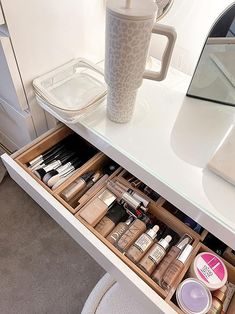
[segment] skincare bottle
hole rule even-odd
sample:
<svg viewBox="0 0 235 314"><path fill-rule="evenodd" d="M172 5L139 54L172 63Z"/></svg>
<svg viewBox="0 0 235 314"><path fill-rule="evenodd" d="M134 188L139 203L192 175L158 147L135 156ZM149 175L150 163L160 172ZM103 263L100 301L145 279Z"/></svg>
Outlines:
<svg viewBox="0 0 235 314"><path fill-rule="evenodd" d="M117 240L116 247L122 252L124 252L129 249L129 248L138 238L141 234L145 232L147 228L146 225L145 221L138 219L136 219L130 226L128 230L122 235L118 241Z"/></svg>
<svg viewBox="0 0 235 314"><path fill-rule="evenodd" d="M192 239L189 235L184 235L180 240L177 245L171 247L171 248L152 274L152 278L156 283L160 284L162 277L169 266L176 258L179 254L185 247L186 245L191 243Z"/></svg>
<svg viewBox="0 0 235 314"><path fill-rule="evenodd" d="M92 172L87 172L81 176L73 182L66 188L65 188L61 194L61 196L64 200L68 202L69 201L80 191L84 188L89 180L90 180L94 173Z"/></svg>
<svg viewBox="0 0 235 314"><path fill-rule="evenodd" d="M143 271L149 275L151 275L154 270L163 258L164 257L169 246L169 244L172 239L173 238L169 235L165 236L167 237L161 239L158 243L154 244L147 253L141 260L139 264L139 266Z"/></svg>
<svg viewBox="0 0 235 314"><path fill-rule="evenodd" d="M226 292L227 288L226 285L217 290L212 293L212 304L209 311L208 310L207 314L221 314L221 313L223 309L223 303L226 297Z"/></svg>
<svg viewBox="0 0 235 314"><path fill-rule="evenodd" d="M187 245L177 258L174 260L168 268L163 277L161 282L161 286L166 290L170 289L174 285L175 281L182 271L184 269L186 261L187 261L192 251L193 247L189 244L187 244Z"/></svg>
<svg viewBox="0 0 235 314"><path fill-rule="evenodd" d="M106 190L105 190L94 199L82 208L77 214L93 227L102 219L116 199L115 195L113 195L110 191Z"/></svg>
<svg viewBox="0 0 235 314"><path fill-rule="evenodd" d="M132 222L133 222L134 218L135 217L131 216L124 222L120 222L110 233L107 237L106 239L112 244L114 245L119 239L123 234L129 227Z"/></svg>
<svg viewBox="0 0 235 314"><path fill-rule="evenodd" d="M114 206L110 208L107 214L102 218L100 222L96 225L95 230L105 237L110 233L118 222L126 215L126 211L125 210L121 205L117 204L114 205Z"/></svg>
<svg viewBox="0 0 235 314"><path fill-rule="evenodd" d="M145 233L142 234L127 251L126 256L135 263L139 262L140 260L152 245L153 245L155 237L157 236L157 233L159 229L159 227L160 226L156 225L151 229L150 229Z"/></svg>

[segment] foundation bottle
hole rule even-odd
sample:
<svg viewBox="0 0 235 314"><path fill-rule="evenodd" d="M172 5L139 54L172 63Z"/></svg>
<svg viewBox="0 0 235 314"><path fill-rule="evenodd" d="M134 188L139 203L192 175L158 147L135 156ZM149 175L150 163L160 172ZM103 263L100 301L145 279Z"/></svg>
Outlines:
<svg viewBox="0 0 235 314"><path fill-rule="evenodd" d="M96 225L95 230L105 237L110 233L118 222L126 215L126 211L125 210L121 205L117 204L114 205L114 206L110 208L107 214L102 218L100 222Z"/></svg>
<svg viewBox="0 0 235 314"><path fill-rule="evenodd" d="M150 229L145 233L142 234L127 251L126 256L135 263L139 262L140 260L152 245L153 245L155 237L157 236L157 233L159 229L159 227L160 226L156 225L151 229Z"/></svg>
<svg viewBox="0 0 235 314"><path fill-rule="evenodd" d="M69 201L79 192L86 186L89 180L90 180L94 173L93 172L90 172L86 173L77 179L66 188L64 190L61 194L61 196L64 200L68 202Z"/></svg>
<svg viewBox="0 0 235 314"><path fill-rule="evenodd" d="M130 224L133 222L134 218L135 217L130 216L125 222L120 222L109 234L106 239L112 244L114 245L128 228L129 228Z"/></svg>
<svg viewBox="0 0 235 314"><path fill-rule="evenodd" d="M189 257L192 251L193 247L189 244L187 244L187 245L177 258L174 260L168 268L163 277L161 283L161 287L162 285L163 289L168 290L172 288L177 278L185 267L185 264Z"/></svg>
<svg viewBox="0 0 235 314"><path fill-rule="evenodd" d="M162 260L155 270L152 275L152 279L157 283L160 284L163 276L165 272L171 263L176 259L180 252L184 249L186 245L191 243L192 239L189 235L184 235L180 240L177 245L172 246L171 248Z"/></svg>
<svg viewBox="0 0 235 314"><path fill-rule="evenodd" d="M143 271L149 275L151 275L154 270L163 258L164 257L169 246L169 244L172 239L173 238L169 235L165 236L167 237L161 239L158 243L154 244L147 253L141 260L139 264L139 266Z"/></svg>
<svg viewBox="0 0 235 314"><path fill-rule="evenodd" d="M141 234L145 232L147 228L146 227L145 218L144 216L143 220L137 219L132 223L127 231L122 235L118 241L117 240L116 247L122 252L123 252L127 251L132 244L136 241Z"/></svg>
<svg viewBox="0 0 235 314"><path fill-rule="evenodd" d="M210 309L207 314L221 314L223 309L223 304L226 297L226 292L227 288L228 287L224 286L219 289L213 292L212 295L212 304Z"/></svg>

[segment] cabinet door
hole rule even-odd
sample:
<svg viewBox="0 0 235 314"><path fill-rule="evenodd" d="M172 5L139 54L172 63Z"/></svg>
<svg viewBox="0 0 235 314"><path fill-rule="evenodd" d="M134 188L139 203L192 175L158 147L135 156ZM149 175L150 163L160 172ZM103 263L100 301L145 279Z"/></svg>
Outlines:
<svg viewBox="0 0 235 314"><path fill-rule="evenodd" d="M10 40L7 36L3 37L2 38L0 34L0 98L4 100L10 106L17 110L20 113L28 109L28 106L25 95L18 68L12 48Z"/></svg>
<svg viewBox="0 0 235 314"><path fill-rule="evenodd" d="M36 136L31 115L26 112L18 112L15 108L10 106L0 98L0 141L7 147L11 150L14 151L32 141L32 139Z"/></svg>

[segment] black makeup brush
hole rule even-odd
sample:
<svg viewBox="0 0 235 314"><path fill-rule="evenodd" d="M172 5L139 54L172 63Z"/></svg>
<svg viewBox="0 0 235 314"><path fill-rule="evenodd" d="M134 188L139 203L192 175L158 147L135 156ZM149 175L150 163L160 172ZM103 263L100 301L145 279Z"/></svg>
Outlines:
<svg viewBox="0 0 235 314"><path fill-rule="evenodd" d="M47 165L57 158L59 156L66 151L65 147L66 146L62 145L56 149L52 152L44 157L42 160L37 163L36 163L32 166L29 167L30 170L33 171L39 168L43 167Z"/></svg>
<svg viewBox="0 0 235 314"><path fill-rule="evenodd" d="M51 148L42 154L38 156L32 160L27 163L28 168L29 167L33 167L34 165L44 161L46 158L54 154L55 154L65 146L60 142L61 143L59 143L55 145Z"/></svg>
<svg viewBox="0 0 235 314"><path fill-rule="evenodd" d="M58 158L47 165L41 168L35 170L34 173L38 178L42 179L45 175L46 173L63 165L69 161L73 156L74 158L75 152L69 152L67 151L60 155Z"/></svg>

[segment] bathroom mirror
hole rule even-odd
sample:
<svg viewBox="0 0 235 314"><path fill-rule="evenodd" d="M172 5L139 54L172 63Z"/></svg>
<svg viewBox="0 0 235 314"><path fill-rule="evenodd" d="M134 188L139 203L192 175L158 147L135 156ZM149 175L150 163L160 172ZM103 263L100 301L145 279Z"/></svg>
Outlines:
<svg viewBox="0 0 235 314"><path fill-rule="evenodd" d="M222 13L212 28L207 39L203 49L191 82L187 94L189 96L230 105L235 106L235 4L232 4L226 11Z"/></svg>

